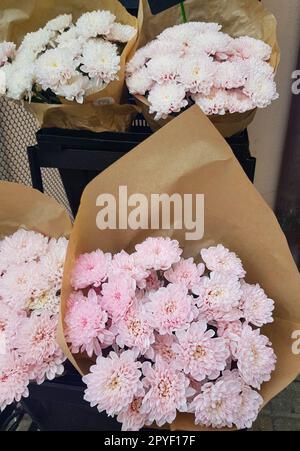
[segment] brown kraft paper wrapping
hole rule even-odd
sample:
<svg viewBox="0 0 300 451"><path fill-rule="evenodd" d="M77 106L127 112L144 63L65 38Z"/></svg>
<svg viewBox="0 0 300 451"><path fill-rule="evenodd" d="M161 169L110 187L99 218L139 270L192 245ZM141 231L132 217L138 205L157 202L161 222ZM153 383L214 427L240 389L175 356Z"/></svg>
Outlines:
<svg viewBox="0 0 300 451"><path fill-rule="evenodd" d="M300 277L283 233L273 213L248 179L225 141L208 119L197 106L193 106L149 138L94 179L85 189L71 235L65 267L61 303L60 342L69 359L82 374L86 373L93 361L79 354L72 356L64 339L63 332L63 324L67 301L71 291L70 276L76 257L82 253L89 252L99 248L106 252L132 251L135 245L149 236L168 236L179 241L184 250L184 257L198 256L201 248L222 243L240 256L247 271L246 280L250 283L260 283L268 295L276 302L275 321L263 331L270 337L279 361L271 381L263 386L261 393L266 403L293 381L300 372L300 355L296 356L292 352L293 341L291 335L294 330L300 330ZM134 193L145 194L149 201L151 194L205 194L205 233L203 239L198 241L185 241L185 230L110 230L100 231L96 226L96 216L100 210L96 206L96 198L103 193L113 194L118 200L118 190L121 185L128 186L128 196ZM203 430L194 425L193 416L186 414L179 414L174 423L170 426L171 430Z"/></svg>
<svg viewBox="0 0 300 451"><path fill-rule="evenodd" d="M280 59L280 52L276 37L277 23L275 17L266 9L260 1L256 0L185 0L185 8L187 15L188 21L193 21L216 22L222 25L222 31L234 37L247 35L256 39L260 39L269 44L272 48L272 52L270 63L276 72ZM140 48L157 37L166 28L182 23L182 19L180 5L177 5L162 12L156 15L152 15L148 2L148 0L141 0L141 9L143 9L143 25L139 39L138 46ZM215 115L209 116L210 120L224 137L229 137L241 132L252 122L255 116L256 109L248 112L220 115ZM154 120L154 115L149 114L148 101L144 96L136 96L138 106L141 107L143 113L151 128L155 131L162 127L173 119L173 116L157 121Z"/></svg>
<svg viewBox="0 0 300 451"><path fill-rule="evenodd" d="M77 129L85 129L97 132L109 130L114 131L125 131L137 111L132 105L120 105L125 85L125 66L130 53L134 50L141 26L140 21L128 13L118 0L64 0L63 2L48 0L1 0L0 9L0 42L5 40L14 42L19 46L25 34L35 31L45 26L48 21L61 14L72 14L74 22L85 12L96 10L110 10L116 17L116 21L135 27L138 31L136 35L125 47L121 56L119 79L112 82L103 90L86 97L83 105L61 99L62 105L42 104L24 102L24 106L28 108L35 116L40 127L55 127ZM109 120L105 117L109 114Z"/></svg>

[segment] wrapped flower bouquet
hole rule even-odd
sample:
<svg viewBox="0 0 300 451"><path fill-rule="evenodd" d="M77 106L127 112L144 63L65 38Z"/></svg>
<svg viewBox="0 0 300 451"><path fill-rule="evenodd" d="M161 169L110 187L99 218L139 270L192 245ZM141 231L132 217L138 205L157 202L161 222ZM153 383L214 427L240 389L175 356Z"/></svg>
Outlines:
<svg viewBox="0 0 300 451"><path fill-rule="evenodd" d="M119 106L124 86L124 70L126 59L138 36L137 20L130 15L117 0L110 2L105 0L85 2L85 7L80 7L79 2L70 0L61 5L54 5L46 0L42 0L37 7L34 2L23 7L18 4L8 23L8 30L4 25L0 26L0 39L5 39L0 45L0 94L14 100L25 100L30 109L36 112L38 118L55 110L59 117L65 114L67 119L61 120L63 128L68 120L73 122L73 128L90 128L84 124L89 120L95 129L98 125L92 117L96 115L97 106L101 117L101 108L109 107L125 119L125 108L129 116L132 108ZM19 28L18 12L26 12L29 16L28 20L23 19ZM83 117L81 126L76 124L79 114ZM103 117L103 127L111 120ZM79 104L84 104L79 111Z"/></svg>
<svg viewBox="0 0 300 451"><path fill-rule="evenodd" d="M195 104L208 116L223 136L228 137L244 130L253 119L257 108L265 108L278 98L274 77L279 60L279 51L276 39L276 20L258 0L235 0L228 2L217 0L188 0L184 2L188 22L184 23L178 5L156 15L151 13L147 0L142 0L144 20L139 43L139 48L127 64L127 85L129 90L135 97L152 129L156 130L174 118L176 114Z"/></svg>
<svg viewBox="0 0 300 451"><path fill-rule="evenodd" d="M137 244L132 254L122 251L112 256L99 250L79 256L72 274L72 284L75 290L70 297L65 320L65 334L73 352L86 352L89 356L98 355L96 364L83 379L87 386L84 399L121 422L123 430L138 430L144 426L156 423L159 427L174 421L178 412L192 412L195 417L195 424L217 428L236 426L240 428L251 427L264 401L257 391L263 382L269 381L275 366L276 358L268 338L260 333L260 327L273 321L274 302L268 298L260 286L247 284L242 263L236 255L221 245L201 250L202 262L196 265L193 258L185 259L181 257L182 252L177 241L159 237L146 239L143 243Z"/></svg>
<svg viewBox="0 0 300 451"><path fill-rule="evenodd" d="M56 339L63 268L68 241L66 237L70 231L70 221L66 212L55 201L29 188L1 181L0 186L1 211L0 216L0 406L1 411L8 405L28 395L28 384L33 381L41 385L47 379L51 380L63 373L65 357Z"/></svg>

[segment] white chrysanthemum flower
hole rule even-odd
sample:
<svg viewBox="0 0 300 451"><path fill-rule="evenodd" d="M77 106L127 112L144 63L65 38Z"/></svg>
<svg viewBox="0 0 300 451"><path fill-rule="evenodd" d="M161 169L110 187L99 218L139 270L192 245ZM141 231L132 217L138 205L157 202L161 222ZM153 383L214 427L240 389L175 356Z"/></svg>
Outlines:
<svg viewBox="0 0 300 451"><path fill-rule="evenodd" d="M56 95L64 97L70 101L77 100L75 101L82 104L83 102L89 80L88 77L84 76L78 72L78 74L68 80L67 83L57 86L54 91Z"/></svg>
<svg viewBox="0 0 300 451"><path fill-rule="evenodd" d="M69 79L73 77L77 74L76 70L77 64L73 57L67 49L60 49L56 48L48 51L41 55L36 62L36 80L39 85L45 90L49 88L54 90L57 85L67 83Z"/></svg>
<svg viewBox="0 0 300 451"><path fill-rule="evenodd" d="M210 32L217 32L221 30L222 26L216 23L196 22L189 22L182 24L178 25L165 29L158 37L158 39L163 40L180 40L184 36L190 36L194 34L200 34Z"/></svg>
<svg viewBox="0 0 300 451"><path fill-rule="evenodd" d="M217 88L231 89L243 87L246 81L247 77L249 73L249 69L248 64L241 60L239 61L235 61L215 62L216 71L215 73L214 86Z"/></svg>
<svg viewBox="0 0 300 451"><path fill-rule="evenodd" d="M249 97L258 108L264 108L271 104L275 100L279 98L279 94L277 93L277 89L276 84L273 78L267 77L261 72L257 72L254 67L246 82L243 91Z"/></svg>
<svg viewBox="0 0 300 451"><path fill-rule="evenodd" d="M101 39L96 40L89 40L83 47L81 62L82 63L81 70L89 75L89 77L101 79L108 83L118 78L118 72L120 68L120 57L118 54L118 50L116 45Z"/></svg>
<svg viewBox="0 0 300 451"><path fill-rule="evenodd" d="M185 58L182 62L180 74L180 81L184 86L186 90L192 93L200 93L208 96L210 92L213 85L214 77L216 71L216 67L215 65L208 56L205 54L198 58Z"/></svg>
<svg viewBox="0 0 300 451"><path fill-rule="evenodd" d="M159 84L163 84L167 82L176 81L179 79L181 60L175 56L167 55L165 56L159 56L152 59L147 63L148 74L150 78Z"/></svg>
<svg viewBox="0 0 300 451"><path fill-rule="evenodd" d="M5 66L6 79L7 87L7 97L16 100L20 100L26 97L30 97L32 90L32 86L34 82L34 69L33 65L29 64L23 66L16 63L14 63L8 66Z"/></svg>
<svg viewBox="0 0 300 451"><path fill-rule="evenodd" d="M71 26L69 30L65 31L57 36L56 38L56 42L59 44L68 43L66 42L72 41L75 39L79 39L79 35L78 34L77 29L75 26ZM81 39L82 41L82 36Z"/></svg>
<svg viewBox="0 0 300 451"><path fill-rule="evenodd" d="M126 43L130 41L136 34L137 32L135 28L129 25L125 25L115 22L112 26L108 35L107 34L107 39L111 41Z"/></svg>
<svg viewBox="0 0 300 451"><path fill-rule="evenodd" d="M222 89L216 90L218 89L213 88L208 96L206 96L199 94L192 95L192 98L195 102L206 115L223 115L227 112L228 96L227 91Z"/></svg>
<svg viewBox="0 0 300 451"><path fill-rule="evenodd" d="M5 95L6 91L6 74L5 70L1 69L0 70L0 96L1 96Z"/></svg>
<svg viewBox="0 0 300 451"><path fill-rule="evenodd" d="M97 10L99 11L88 12L82 15L78 20L76 24L78 34L86 38L95 37L104 35L108 35L116 18L110 11L103 11Z"/></svg>
<svg viewBox="0 0 300 451"><path fill-rule="evenodd" d="M91 79L90 80L87 76L88 83L87 81L86 92L86 94L84 95L89 96L95 94L93 93L99 92L104 89L105 89L108 83L107 83L100 79L95 78ZM94 104L97 105L97 101L95 101Z"/></svg>
<svg viewBox="0 0 300 451"><path fill-rule="evenodd" d="M261 40L256 39L249 36L242 36L233 40L232 49L239 55L243 58L249 58L254 57L261 60L268 61L271 56L272 50L271 46Z"/></svg>
<svg viewBox="0 0 300 451"><path fill-rule="evenodd" d="M163 85L155 85L151 90L149 94L148 100L150 104L149 113L156 113L155 120L164 119L173 112L180 112L180 110L188 105L188 102L185 97L185 90L183 86L174 82L170 82Z"/></svg>
<svg viewBox="0 0 300 451"><path fill-rule="evenodd" d="M62 14L51 20L47 22L45 28L48 30L56 32L62 32L66 29L69 28L72 22L72 15L70 14Z"/></svg>
<svg viewBox="0 0 300 451"><path fill-rule="evenodd" d="M14 43L5 41L1 43L0 44L0 67L7 63L8 62L14 59L16 51L16 46Z"/></svg>
<svg viewBox="0 0 300 451"><path fill-rule="evenodd" d="M18 51L22 51L24 50L29 51L36 55L46 50L47 46L51 43L55 33L51 31L44 28L43 30L42 28L37 31L32 33L28 33L24 38Z"/></svg>
<svg viewBox="0 0 300 451"><path fill-rule="evenodd" d="M227 34L220 32L214 32L213 31L206 33L202 34L198 34L194 37L188 50L188 55L192 55L197 56L202 53L206 53L208 55L213 56L218 53L226 53L230 51L232 44L233 40L234 39Z"/></svg>
<svg viewBox="0 0 300 451"><path fill-rule="evenodd" d="M67 50L74 60L75 59L80 57L82 53L84 42L83 40L79 39L72 39L74 40L69 39L71 40L61 42L58 46L57 48L59 49L63 49ZM80 64L78 60L78 65Z"/></svg>
<svg viewBox="0 0 300 451"><path fill-rule="evenodd" d="M148 71L146 67L142 67L142 68L136 71L130 76L126 79L127 86L129 90L130 93L135 94L145 95L145 93L151 89L153 85L153 81L149 76Z"/></svg>

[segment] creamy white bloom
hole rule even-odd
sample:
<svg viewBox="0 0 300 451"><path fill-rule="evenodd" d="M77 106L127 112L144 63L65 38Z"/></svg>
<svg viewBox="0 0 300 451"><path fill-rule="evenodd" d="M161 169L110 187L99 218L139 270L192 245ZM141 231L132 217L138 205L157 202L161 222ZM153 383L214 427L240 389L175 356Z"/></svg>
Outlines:
<svg viewBox="0 0 300 451"><path fill-rule="evenodd" d="M7 63L10 60L14 59L16 50L16 46L14 43L5 41L1 43L0 44L0 67Z"/></svg>
<svg viewBox="0 0 300 451"><path fill-rule="evenodd" d="M276 84L273 78L266 77L262 72L256 72L255 68L254 68L247 80L243 89L243 91L253 102L258 108L264 108L271 104L275 100L279 97L277 90Z"/></svg>
<svg viewBox="0 0 300 451"><path fill-rule="evenodd" d="M137 32L135 28L129 25L124 25L117 22L113 23L109 33L106 38L111 41L126 43L129 41L135 36Z"/></svg>
<svg viewBox="0 0 300 451"><path fill-rule="evenodd" d="M57 36L56 38L56 42L59 44L65 43L69 41L73 41L75 39L79 39L79 35L78 34L77 29L75 26L71 26L67 31L65 31ZM81 39L83 39L82 36Z"/></svg>
<svg viewBox="0 0 300 451"><path fill-rule="evenodd" d="M5 70L1 69L0 70L0 96L1 96L5 95L6 91L6 74Z"/></svg>
<svg viewBox="0 0 300 451"><path fill-rule="evenodd" d="M149 94L148 100L150 104L150 113L156 113L155 119L158 120L162 118L166 118L170 113L175 112L179 112L183 108L184 108L189 104L185 97L185 90L183 86L178 84L175 82L170 82L163 85L155 85L151 90Z"/></svg>
<svg viewBox="0 0 300 451"><path fill-rule="evenodd" d="M32 33L28 33L24 38L19 49L21 51L25 50L31 52L36 55L46 50L47 46L51 43L54 36L54 32L46 29L41 28L37 31Z"/></svg>
<svg viewBox="0 0 300 451"><path fill-rule="evenodd" d="M95 37L104 35L108 35L116 18L110 11L103 11L97 10L99 11L88 12L82 15L78 20L76 24L78 34L83 36L86 38Z"/></svg>
<svg viewBox="0 0 300 451"><path fill-rule="evenodd" d="M84 76L78 72L78 75L71 78L64 84L57 86L54 91L57 95L64 97L70 101L76 100L77 102L82 104L84 99L85 94L89 81L88 77Z"/></svg>
<svg viewBox="0 0 300 451"><path fill-rule="evenodd" d="M83 47L81 62L82 63L81 70L86 73L92 78L96 78L101 79L107 83L118 78L118 72L120 68L120 57L118 54L118 50L116 45L98 38L97 40L89 40Z"/></svg>
<svg viewBox="0 0 300 451"><path fill-rule="evenodd" d="M39 57L36 63L36 80L39 85L45 90L49 88L53 89L59 84L63 84L76 75L76 68L77 64L72 55L67 49L57 49L59 48L49 50Z"/></svg>
<svg viewBox="0 0 300 451"><path fill-rule="evenodd" d="M46 26L45 27L47 30L61 32L70 27L70 26L72 22L72 15L70 14L62 14L51 20L47 22Z"/></svg>
<svg viewBox="0 0 300 451"><path fill-rule="evenodd" d="M5 67L6 71L7 95L10 98L14 100L21 100L26 96L30 97L34 80L34 68L32 64L22 65L17 64L16 62Z"/></svg>
<svg viewBox="0 0 300 451"><path fill-rule="evenodd" d="M149 77L148 69L146 67L142 67L142 68L133 73L130 77L127 78L126 82L130 93L143 95L152 88L153 84L154 84L153 80Z"/></svg>

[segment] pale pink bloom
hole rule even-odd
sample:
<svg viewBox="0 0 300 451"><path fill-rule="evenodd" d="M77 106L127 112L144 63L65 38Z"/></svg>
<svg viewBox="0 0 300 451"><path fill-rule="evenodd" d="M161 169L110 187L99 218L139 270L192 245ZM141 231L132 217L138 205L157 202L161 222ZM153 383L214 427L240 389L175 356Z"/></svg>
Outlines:
<svg viewBox="0 0 300 451"><path fill-rule="evenodd" d="M225 322L227 321L217 323L217 332L218 336L223 338L225 340L232 357L235 358L237 350L238 343L242 333L243 328L243 324L240 320L230 322Z"/></svg>
<svg viewBox="0 0 300 451"><path fill-rule="evenodd" d="M211 247L207 249L202 249L201 256L207 267L210 271L223 272L229 273L230 275L240 277L238 278L243 278L246 274L241 261L234 252L231 252L222 245L220 243L219 245Z"/></svg>
<svg viewBox="0 0 300 451"><path fill-rule="evenodd" d="M66 254L68 243L68 239L62 237L58 239L50 239L46 254L40 257L41 272L45 275L44 276L48 281L50 286L57 290L57 291L61 289L61 285Z"/></svg>
<svg viewBox="0 0 300 451"><path fill-rule="evenodd" d="M172 334L166 335L155 334L155 341L151 347L145 355L145 357L150 359L155 362L158 359L162 359L168 364L175 362L176 354L173 348L173 345L178 342L176 336Z"/></svg>
<svg viewBox="0 0 300 451"><path fill-rule="evenodd" d="M213 31L209 31L209 32L195 36L190 47L188 55L196 56L204 52L210 56L214 56L218 53L226 53L230 50L233 40L230 36L224 33L220 32Z"/></svg>
<svg viewBox="0 0 300 451"><path fill-rule="evenodd" d="M5 42L0 43L0 67L4 66L9 60L13 60L15 58L16 50L16 46L13 42L9 42L3 41Z"/></svg>
<svg viewBox="0 0 300 451"><path fill-rule="evenodd" d="M246 81L248 74L248 67L246 63L242 60L238 61L227 61L219 63L218 62L214 63L215 65L215 73L214 86L217 88L230 89L243 87Z"/></svg>
<svg viewBox="0 0 300 451"><path fill-rule="evenodd" d="M127 76L126 81L127 86L130 93L135 94L144 95L153 87L154 83L150 76L149 77L148 69L145 67L141 67L141 68L132 73L130 76Z"/></svg>
<svg viewBox="0 0 300 451"><path fill-rule="evenodd" d="M115 322L123 318L129 309L132 304L135 297L135 291L136 285L135 281L130 277L124 277L115 277L107 281L109 282L102 284L102 296L101 305L108 313L113 322Z"/></svg>
<svg viewBox="0 0 300 451"><path fill-rule="evenodd" d="M238 429L251 428L253 423L255 422L258 416L260 410L263 404L263 398L254 390L250 387L243 383L241 393L239 397L237 405L236 416L234 422Z"/></svg>
<svg viewBox="0 0 300 451"><path fill-rule="evenodd" d="M191 97L200 108L206 115L223 115L227 112L228 95L226 90L213 88L212 89L209 95L205 96L201 94L193 94Z"/></svg>
<svg viewBox="0 0 300 451"><path fill-rule="evenodd" d="M148 350L150 346L155 340L153 328L150 325L143 304L136 300L129 310L122 319L113 325L111 329L116 336L116 343L122 348L126 347L135 348L143 355Z"/></svg>
<svg viewBox="0 0 300 451"><path fill-rule="evenodd" d="M268 323L273 323L274 300L268 298L266 294L259 284L252 285L244 283L241 285L242 291L242 295L240 303L240 308L243 312L243 316L247 321L255 326L260 327Z"/></svg>
<svg viewBox="0 0 300 451"><path fill-rule="evenodd" d="M133 74L141 69L142 69L145 64L151 57L148 56L148 48L151 43L151 48L152 46L152 42L141 48L136 51L133 56L127 64L126 67L126 71L127 77L129 77Z"/></svg>
<svg viewBox="0 0 300 451"><path fill-rule="evenodd" d="M107 329L108 313L102 308L101 299L95 292L94 290L90 290L87 297L78 293L71 295L68 305L67 312L65 318L65 334L67 342L71 344L72 352L76 353L86 351L91 358L94 353L97 356L102 354L102 349L112 344L114 339L113 334Z"/></svg>
<svg viewBox="0 0 300 451"><path fill-rule="evenodd" d="M64 371L64 367L63 364L66 358L61 350L60 350L58 346L56 350L53 354L31 366L30 371L30 379L35 380L39 385L43 383L46 379L48 380L52 380L56 377L62 375Z"/></svg>
<svg viewBox="0 0 300 451"><path fill-rule="evenodd" d="M242 313L239 309L240 301L242 294L240 280L235 276L230 275L228 272L223 273L217 272L212 272L209 277L202 277L200 283L194 286L193 291L198 296L197 303L201 313L204 314L208 321L234 321L242 317Z"/></svg>
<svg viewBox="0 0 300 451"><path fill-rule="evenodd" d="M165 283L161 280L159 278L157 271L153 270L151 270L149 275L143 280L138 281L138 288L143 289L147 291L154 291L158 290Z"/></svg>
<svg viewBox="0 0 300 451"><path fill-rule="evenodd" d="M12 265L19 265L23 263L30 262L38 259L47 252L48 242L48 238L39 233L22 229L18 229L14 234L7 236L1 241L0 250L0 273L8 269Z"/></svg>
<svg viewBox="0 0 300 451"><path fill-rule="evenodd" d="M119 357L115 352L111 352L108 357L98 357L96 364L90 368L91 373L83 377L83 381L87 384L87 388L85 391L84 399L90 403L92 407L97 406L99 412L105 411L110 416L118 414L130 405L135 397L143 396L143 386L140 380L141 374L140 368L142 364L136 360L136 355L132 350L122 352Z"/></svg>
<svg viewBox="0 0 300 451"><path fill-rule="evenodd" d="M29 364L33 364L34 365L41 361L42 361L55 353L57 349L56 335L58 316L53 316L43 311L40 316L32 315L28 318L24 319L15 340L15 344L19 352L24 356L24 360Z"/></svg>
<svg viewBox="0 0 300 451"><path fill-rule="evenodd" d="M148 99L150 106L149 110L150 114L155 113L155 120L164 119L171 113L177 113L188 105L188 101L186 99L186 93L185 89L182 85L173 81L160 85L157 84L150 90L149 94Z"/></svg>
<svg viewBox="0 0 300 451"><path fill-rule="evenodd" d="M261 384L270 380L272 371L274 371L276 362L276 357L269 340L266 336L260 334L260 329L254 330L249 326L245 324L238 344L236 355L238 361L237 363L240 374L245 383L255 388L260 389Z"/></svg>
<svg viewBox="0 0 300 451"><path fill-rule="evenodd" d="M140 412L141 408L143 397L137 397L139 398L134 398L130 405L121 411L117 417L118 422L122 423L122 431L138 431L144 426L147 421L147 415Z"/></svg>
<svg viewBox="0 0 300 451"><path fill-rule="evenodd" d="M205 270L205 266L202 264L196 265L192 257L188 259L181 259L180 262L174 264L171 269L170 269L164 273L164 277L171 283L177 283L185 285L189 290L196 284L198 283Z"/></svg>
<svg viewBox="0 0 300 451"><path fill-rule="evenodd" d="M184 37L193 36L197 34L201 34L211 32L216 32L220 31L222 27L218 23L196 22L189 22L177 25L167 28L156 38L160 40L173 41L180 41Z"/></svg>
<svg viewBox="0 0 300 451"><path fill-rule="evenodd" d="M75 266L72 272L71 281L73 288L77 289L81 289L86 288L90 286L98 287L107 279L109 267L111 259L111 254L104 254L101 250L97 250L90 253L83 254L78 257L76 261Z"/></svg>
<svg viewBox="0 0 300 451"><path fill-rule="evenodd" d="M180 81L184 86L185 90L195 94L200 93L204 95L209 95L214 82L215 73L217 68L215 64L207 55L203 54L196 57L186 57L181 61Z"/></svg>
<svg viewBox="0 0 300 451"><path fill-rule="evenodd" d="M149 315L149 323L162 335L168 334L180 329L187 327L196 315L193 297L188 295L188 290L184 285L176 284L170 284L166 287L162 287L156 292L149 293L150 302L145 305L145 308Z"/></svg>
<svg viewBox="0 0 300 451"><path fill-rule="evenodd" d="M175 240L171 240L169 237L165 238L161 237L156 238L154 237L148 237L143 243L135 245L136 251L136 256L137 262L144 265L146 269L162 270L166 270L170 268L172 264L179 262L182 251L179 247L179 243Z"/></svg>
<svg viewBox="0 0 300 451"><path fill-rule="evenodd" d="M276 84L273 78L268 77L264 74L256 71L254 66L244 86L243 91L253 102L258 108L264 108L271 104L275 100L279 97L277 90Z"/></svg>
<svg viewBox="0 0 300 451"><path fill-rule="evenodd" d="M247 59L253 57L266 61L270 59L272 51L272 48L267 44L261 40L255 39L251 37L247 36L241 36L241 37L234 39L231 45L233 51L237 53L241 58Z"/></svg>
<svg viewBox="0 0 300 451"><path fill-rule="evenodd" d="M8 305L0 301L0 335L3 341L2 345L2 349L4 349L4 352L10 352L14 347L14 341L23 321L26 317L26 313L23 309L19 311ZM2 354L1 349L0 345L0 354Z"/></svg>
<svg viewBox="0 0 300 451"><path fill-rule="evenodd" d="M173 55L162 55L151 59L147 64L147 71L150 78L154 81L159 84L163 84L169 82L178 81L182 63L181 59Z"/></svg>
<svg viewBox="0 0 300 451"><path fill-rule="evenodd" d="M27 364L14 352L0 355L0 411L2 411L9 405L15 401L19 402L23 396L28 398L29 392L27 387L29 383L29 373Z"/></svg>
<svg viewBox="0 0 300 451"><path fill-rule="evenodd" d="M167 423L171 423L175 420L177 412L187 412L187 396L194 391L189 386L189 380L184 374L162 360L158 359L153 367L148 361L143 364L143 371L144 377L143 382L146 394L142 402L141 412L147 415L149 424L155 423L160 427Z"/></svg>
<svg viewBox="0 0 300 451"><path fill-rule="evenodd" d="M254 102L243 92L242 88L237 88L239 89L232 89L227 91L227 109L229 113L243 113L252 110L252 109L256 108L256 106Z"/></svg>
<svg viewBox="0 0 300 451"><path fill-rule="evenodd" d="M224 338L213 338L216 333L212 330L207 330L207 324L204 320L192 323L189 329L175 332L179 343L172 346L176 354L176 361L179 367L183 369L184 373L198 381L202 381L206 378L211 379L216 379L225 368L227 359L230 355L225 342Z"/></svg>
<svg viewBox="0 0 300 451"><path fill-rule="evenodd" d="M121 252L114 255L110 266L109 275L113 277L124 277L122 276L130 277L138 282L148 277L149 271L145 270L142 263L137 261L135 253L129 254L123 250Z"/></svg>
<svg viewBox="0 0 300 451"><path fill-rule="evenodd" d="M237 401L241 390L241 382L239 383L234 377L228 377L221 377L215 383L210 382L205 384L201 387L201 393L194 398L189 408L190 412L195 413L195 424L198 424L215 428L232 427L236 418Z"/></svg>

